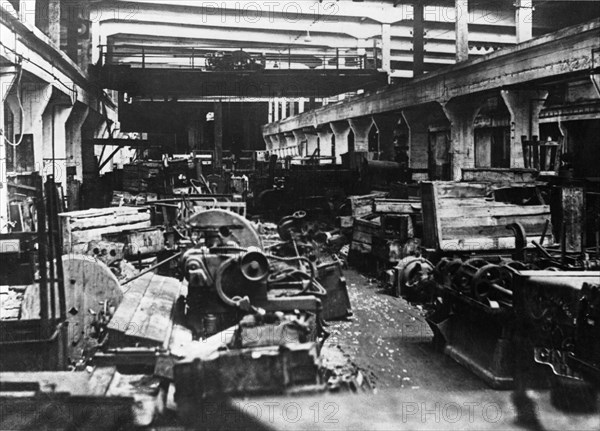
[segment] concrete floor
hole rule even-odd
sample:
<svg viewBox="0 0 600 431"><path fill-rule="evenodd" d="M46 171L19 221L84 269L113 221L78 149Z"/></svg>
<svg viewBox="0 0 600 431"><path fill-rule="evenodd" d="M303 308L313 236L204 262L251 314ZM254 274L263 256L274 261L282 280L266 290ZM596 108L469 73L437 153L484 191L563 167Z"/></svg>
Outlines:
<svg viewBox="0 0 600 431"><path fill-rule="evenodd" d="M467 370L448 357L434 349L431 343L433 335L423 316L423 311L418 307L410 304L403 299L394 297L379 286L378 282L363 275L352 269L345 270L353 315L348 321L332 322L329 328L332 334L325 344L322 353L324 365L330 368L348 371L356 367L375 389L389 389L396 388L419 389L435 391L467 391L489 389L487 385Z"/></svg>

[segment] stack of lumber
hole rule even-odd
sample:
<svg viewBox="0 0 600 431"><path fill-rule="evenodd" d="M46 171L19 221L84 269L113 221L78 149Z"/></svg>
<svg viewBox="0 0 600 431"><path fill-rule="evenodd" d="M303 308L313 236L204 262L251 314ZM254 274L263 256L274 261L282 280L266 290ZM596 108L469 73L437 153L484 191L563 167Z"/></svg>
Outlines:
<svg viewBox="0 0 600 431"><path fill-rule="evenodd" d="M176 279L157 275L149 273L126 285L123 299L116 311L108 326L108 330L111 346L127 346L136 345L142 347L168 347L173 330L176 302L180 295L181 283Z"/></svg>
<svg viewBox="0 0 600 431"><path fill-rule="evenodd" d="M484 183L426 182L422 184L423 232L423 243L425 247L441 251L476 251L514 249L515 239L512 231L505 226L517 222L522 224L528 236L528 240L538 239L545 230L546 223L551 217L549 205L518 205L495 201L488 197L491 185ZM547 231L550 236L551 228Z"/></svg>
<svg viewBox="0 0 600 431"><path fill-rule="evenodd" d="M101 240L104 235L117 233L131 230L147 228L151 226L151 215L148 207L122 207L116 208L95 209L59 214L63 241L63 253L66 254L72 253L83 254L87 251L89 242Z"/></svg>

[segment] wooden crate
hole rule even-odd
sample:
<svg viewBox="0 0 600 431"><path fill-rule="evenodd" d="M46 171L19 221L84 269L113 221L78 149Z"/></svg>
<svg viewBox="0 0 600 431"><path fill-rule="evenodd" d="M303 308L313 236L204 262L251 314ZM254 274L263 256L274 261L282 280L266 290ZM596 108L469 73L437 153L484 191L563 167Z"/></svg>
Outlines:
<svg viewBox="0 0 600 431"><path fill-rule="evenodd" d="M87 244L92 241L97 241L101 240L103 235L112 234L130 230L141 229L147 228L151 226L151 214L147 207L121 207L117 208L93 209L82 211L72 212L59 214L61 228L63 241L63 253L66 254L72 253L83 254L87 251Z"/></svg>
<svg viewBox="0 0 600 431"><path fill-rule="evenodd" d="M513 232L505 226L517 222L523 225L530 240L539 238L544 230L546 221L551 219L550 205L533 205L523 206L494 201L486 197L490 188L489 184L481 183L425 182L422 186L423 232L423 245L428 248L444 251L474 251L512 249L516 246ZM552 229L548 229L549 235Z"/></svg>
<svg viewBox="0 0 600 431"><path fill-rule="evenodd" d="M386 196L386 192L374 192L368 195L354 196L349 196L346 201L346 205L349 207L350 213L354 218L363 217L372 213L373 213L373 204L375 199L382 198Z"/></svg>
<svg viewBox="0 0 600 431"><path fill-rule="evenodd" d="M375 214L371 214L361 218L356 218L354 221L352 240L350 250L362 254L368 254L372 252L372 240L374 236L379 236L381 233L381 217Z"/></svg>

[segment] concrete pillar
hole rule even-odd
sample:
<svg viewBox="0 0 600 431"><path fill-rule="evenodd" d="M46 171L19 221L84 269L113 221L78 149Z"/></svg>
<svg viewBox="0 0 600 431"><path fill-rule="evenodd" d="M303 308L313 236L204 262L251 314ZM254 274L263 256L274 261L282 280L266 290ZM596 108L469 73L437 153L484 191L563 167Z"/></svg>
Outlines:
<svg viewBox="0 0 600 431"><path fill-rule="evenodd" d="M369 151L369 135L371 128L373 125L373 118L369 116L367 117L362 117L350 119L349 122L355 136L354 147L354 152L359 153L365 153Z"/></svg>
<svg viewBox="0 0 600 431"><path fill-rule="evenodd" d="M273 115L274 113L273 121L276 122L280 120L280 99L278 98L274 98L273 101Z"/></svg>
<svg viewBox="0 0 600 431"><path fill-rule="evenodd" d="M335 136L335 150L336 162L341 165L341 155L349 152L348 137L351 129L348 120L341 120L330 123L331 130Z"/></svg>
<svg viewBox="0 0 600 431"><path fill-rule="evenodd" d="M265 142L265 146L266 150L270 152L279 145L277 140L276 145L274 145L273 135L263 135L263 138Z"/></svg>
<svg viewBox="0 0 600 431"><path fill-rule="evenodd" d="M287 118L287 99L283 98L281 100L281 119L283 119Z"/></svg>
<svg viewBox="0 0 600 431"><path fill-rule="evenodd" d="M296 137L293 132L286 132L283 134L285 145L283 146L288 147L293 147L299 144L296 140Z"/></svg>
<svg viewBox="0 0 600 431"><path fill-rule="evenodd" d="M459 182L462 178L462 168L473 168L475 164L475 155L474 122L476 117L483 104L487 98L477 97L473 95L459 99L455 98L441 105L450 123L451 129L451 147L450 151L451 179Z"/></svg>
<svg viewBox="0 0 600 431"><path fill-rule="evenodd" d="M319 145L319 137L316 129L311 127L312 128L307 128L303 129L304 138L306 142L306 156L311 157L317 150L317 156L321 156Z"/></svg>
<svg viewBox="0 0 600 431"><path fill-rule="evenodd" d="M391 66L391 25L386 23L382 24L382 68L385 72L390 73L392 69Z"/></svg>
<svg viewBox="0 0 600 431"><path fill-rule="evenodd" d="M21 99L24 111L23 122L20 126L19 134L32 134L34 147L34 163L36 171L43 172L43 161L44 155L43 151L44 145L44 133L43 114L50 102L52 95L52 86L45 83L40 84L36 83L22 83ZM16 127L15 134L17 134Z"/></svg>
<svg viewBox="0 0 600 431"><path fill-rule="evenodd" d="M410 168L415 169L428 169L429 143L428 115L421 109L415 109L409 110L407 109L402 111L402 115L409 129L409 150Z"/></svg>
<svg viewBox="0 0 600 431"><path fill-rule="evenodd" d="M267 122L270 123L274 122L274 102L273 100L269 100L268 103L268 118Z"/></svg>
<svg viewBox="0 0 600 431"><path fill-rule="evenodd" d="M216 169L221 169L222 165L223 149L223 103L220 101L214 103L214 128L215 126L214 135L214 158L213 167Z"/></svg>
<svg viewBox="0 0 600 431"><path fill-rule="evenodd" d="M290 100L289 105L290 109L289 110L289 115L292 117L296 115L296 109L295 102L292 98L292 100Z"/></svg>
<svg viewBox="0 0 600 431"><path fill-rule="evenodd" d="M531 39L533 36L533 5L532 0L516 0L515 4L516 8L515 24L516 26L516 35L517 43L521 43Z"/></svg>
<svg viewBox="0 0 600 431"><path fill-rule="evenodd" d="M59 48L61 44L61 0L48 0L48 36L53 43Z"/></svg>
<svg viewBox="0 0 600 431"><path fill-rule="evenodd" d="M544 90L501 90L501 94L511 116L511 167L516 168L524 167L524 163L521 139L522 136L527 136L529 140L534 136L539 136L539 115L543 107L548 96L548 91Z"/></svg>
<svg viewBox="0 0 600 431"><path fill-rule="evenodd" d="M188 139L188 145L191 151L200 149L200 131L197 122L192 119L188 124L186 128Z"/></svg>
<svg viewBox="0 0 600 431"><path fill-rule="evenodd" d="M306 99L304 98L300 98L298 104L298 113L300 114L305 112L305 103Z"/></svg>
<svg viewBox="0 0 600 431"><path fill-rule="evenodd" d="M424 72L424 8L422 0L416 0L413 4L414 15L413 18L413 77L421 76Z"/></svg>
<svg viewBox="0 0 600 431"><path fill-rule="evenodd" d="M390 112L390 113L373 115L373 121L379 132L379 151L381 154L380 160L394 160L394 133L402 114Z"/></svg>
<svg viewBox="0 0 600 431"><path fill-rule="evenodd" d="M456 39L456 63L468 60L469 51L468 42L468 20L469 16L468 9L468 0L455 0L456 21L455 25Z"/></svg>
<svg viewBox="0 0 600 431"><path fill-rule="evenodd" d="M301 130L294 130L292 133L294 137L295 145L299 146L299 155L303 157L306 156L310 156L310 154L308 154L306 142L306 137L305 133Z"/></svg>
<svg viewBox="0 0 600 431"><path fill-rule="evenodd" d="M5 116L4 103L14 84L17 74L16 70L12 68L3 68L0 72L0 129L3 133L0 133L0 233L8 233L8 198L7 175L6 150L5 133L4 126ZM12 136L6 136L11 141L15 138Z"/></svg>
<svg viewBox="0 0 600 431"><path fill-rule="evenodd" d="M316 129L317 135L319 139L319 148L321 157L330 157L335 156L333 149L332 142L332 138L334 135L331 127L328 123L317 128Z"/></svg>
<svg viewBox="0 0 600 431"><path fill-rule="evenodd" d="M89 109L84 103L76 102L66 123L67 162L67 166L75 167L77 172L75 178L81 182L83 179L83 157L82 150L83 146L82 133L82 127L89 113Z"/></svg>
<svg viewBox="0 0 600 431"><path fill-rule="evenodd" d="M43 176L54 175L55 181L66 186L67 176L66 172L67 162L67 151L66 124L73 108L70 104L67 104L63 97L55 95L47 107L42 116L44 138L42 151L44 162Z"/></svg>

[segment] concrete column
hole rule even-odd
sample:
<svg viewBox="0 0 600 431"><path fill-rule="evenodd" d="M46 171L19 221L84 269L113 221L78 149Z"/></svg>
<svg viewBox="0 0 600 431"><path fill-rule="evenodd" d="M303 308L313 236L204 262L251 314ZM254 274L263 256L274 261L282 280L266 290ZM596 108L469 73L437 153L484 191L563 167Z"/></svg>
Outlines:
<svg viewBox="0 0 600 431"><path fill-rule="evenodd" d="M44 145L44 133L43 114L50 102L52 95L52 85L46 84L22 83L21 99L24 111L23 122L20 126L19 134L32 134L34 146L34 159L35 169L41 173L43 170L43 161L44 155L43 151ZM16 127L15 134L17 134Z"/></svg>
<svg viewBox="0 0 600 431"><path fill-rule="evenodd" d="M223 103L220 101L214 103L214 128L215 126L214 135L214 160L213 165L215 169L221 169L222 165L223 149Z"/></svg>
<svg viewBox="0 0 600 431"><path fill-rule="evenodd" d="M283 119L287 118L287 99L283 98L281 100L281 119Z"/></svg>
<svg viewBox="0 0 600 431"><path fill-rule="evenodd" d="M300 98L298 104L299 102L298 113L300 114L305 112L305 103L306 99L304 98Z"/></svg>
<svg viewBox="0 0 600 431"><path fill-rule="evenodd" d="M413 77L421 76L424 72L424 12L423 8L424 8L422 0L416 0L413 4L414 15L413 20Z"/></svg>
<svg viewBox="0 0 600 431"><path fill-rule="evenodd" d="M270 152L277 146L278 146L278 140L275 146L273 142L273 136L271 135L263 135L263 138L265 142L265 146L266 150Z"/></svg>
<svg viewBox="0 0 600 431"><path fill-rule="evenodd" d="M7 68L0 71L0 129L3 133L0 133L0 233L8 233L8 198L7 175L6 150L5 133L4 126L5 116L4 103L14 84L17 74L16 70ZM15 138L12 136L7 136L6 138L12 141Z"/></svg>
<svg viewBox="0 0 600 431"><path fill-rule="evenodd" d="M299 146L299 155L303 157L305 156L309 156L307 149L306 141L306 137L305 133L301 130L295 130L292 132L294 137L295 145Z"/></svg>
<svg viewBox="0 0 600 431"><path fill-rule="evenodd" d="M386 23L382 24L382 69L386 72L390 73L392 68L391 67L391 25Z"/></svg>
<svg viewBox="0 0 600 431"><path fill-rule="evenodd" d="M66 123L67 162L67 166L75 166L77 171L75 178L81 182L83 179L83 157L82 150L83 146L82 133L82 127L89 113L89 109L84 103L76 102Z"/></svg>
<svg viewBox="0 0 600 431"><path fill-rule="evenodd" d="M298 143L296 140L296 135L292 132L286 132L283 134L285 145L283 146L288 147L292 147L297 145Z"/></svg>
<svg viewBox="0 0 600 431"><path fill-rule="evenodd" d="M316 129L311 127L312 128L307 128L303 129L304 138L306 142L306 156L311 157L315 152L315 151L319 150L319 137ZM318 156L321 156L320 151L318 151Z"/></svg>
<svg viewBox="0 0 600 431"><path fill-rule="evenodd" d="M422 109L417 109L409 110L407 109L402 111L402 115L407 124L409 131L409 151L410 167L413 169L427 169L428 167L429 139L428 116Z"/></svg>
<svg viewBox="0 0 600 431"><path fill-rule="evenodd" d="M289 111L289 115L292 117L296 115L296 109L295 102L292 98L289 103L290 107Z"/></svg>
<svg viewBox="0 0 600 431"><path fill-rule="evenodd" d="M65 185L67 180L66 170L67 162L66 127L67 120L72 112L73 107L65 103L61 97L54 97L48 105L42 116L44 141L43 142L43 150L44 166L43 173L44 177L53 174L56 182Z"/></svg>
<svg viewBox="0 0 600 431"><path fill-rule="evenodd" d="M200 131L197 123L193 120L189 122L186 128L188 139L188 145L191 150L196 150L200 149Z"/></svg>
<svg viewBox="0 0 600 431"><path fill-rule="evenodd" d="M273 101L273 115L274 113L273 121L276 122L280 120L280 99L278 98L274 98Z"/></svg>
<svg viewBox="0 0 600 431"><path fill-rule="evenodd" d="M373 115L373 121L379 132L379 151L381 154L381 160L394 160L394 133L402 114L396 113L387 113L385 114L379 114Z"/></svg>
<svg viewBox="0 0 600 431"><path fill-rule="evenodd" d="M362 117L350 119L349 122L355 136L354 147L354 152L359 153L365 153L369 151L369 135L371 128L373 125L373 118L369 116L367 117Z"/></svg>
<svg viewBox="0 0 600 431"><path fill-rule="evenodd" d="M468 42L468 20L469 16L468 9L468 0L455 0L456 21L455 25L456 39L456 63L468 60L469 51Z"/></svg>
<svg viewBox="0 0 600 431"><path fill-rule="evenodd" d="M346 120L341 120L330 123L331 130L335 136L335 150L336 162L341 165L341 155L349 152L348 137L350 130L350 123Z"/></svg>
<svg viewBox="0 0 600 431"><path fill-rule="evenodd" d="M527 136L529 140L534 136L539 136L539 115L542 109L548 96L548 91L544 90L501 90L502 97L511 115L511 167L516 168L524 167L524 163L521 139L522 136Z"/></svg>
<svg viewBox="0 0 600 431"><path fill-rule="evenodd" d="M333 151L332 141L332 137L334 136L331 126L328 124L326 124L321 126L316 129L317 135L319 139L319 148L321 157L331 157L335 155Z"/></svg>
<svg viewBox="0 0 600 431"><path fill-rule="evenodd" d="M515 24L516 26L516 35L517 43L521 43L531 39L533 36L533 7L532 0L516 0L515 4L516 8Z"/></svg>
<svg viewBox="0 0 600 431"><path fill-rule="evenodd" d="M267 122L270 123L274 122L274 102L273 100L269 100L268 103L268 118Z"/></svg>
<svg viewBox="0 0 600 431"><path fill-rule="evenodd" d="M474 121L486 98L478 97L472 95L461 99L455 98L441 105L450 123L451 129L451 143L450 156L451 170L452 174L451 179L459 182L462 178L462 168L473 168L475 164L475 158Z"/></svg>
<svg viewBox="0 0 600 431"><path fill-rule="evenodd" d="M51 41L59 48L61 43L61 0L48 0L48 35Z"/></svg>

